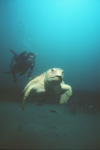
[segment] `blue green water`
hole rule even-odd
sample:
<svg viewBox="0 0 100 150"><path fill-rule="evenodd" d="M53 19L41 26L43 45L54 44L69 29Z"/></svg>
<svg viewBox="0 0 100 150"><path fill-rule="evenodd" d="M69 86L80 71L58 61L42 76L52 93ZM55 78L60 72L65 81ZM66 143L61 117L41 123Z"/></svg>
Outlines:
<svg viewBox="0 0 100 150"><path fill-rule="evenodd" d="M5 1L1 0L0 3L1 8L0 11L0 22L1 28L0 41L2 42L0 45L0 65L3 71L8 70L10 62L12 55L9 51L10 47L18 53L25 50L27 51L31 51L37 54L36 63L35 69L33 75L36 75L47 70L52 67L59 67L63 69L65 76L65 80L67 83L72 85L73 89L96 90L100 91L100 58L99 60L100 52L100 9L99 11L100 5L100 1L98 0L37 0L7 0ZM11 80L9 76L4 76L0 75L2 80L1 83L9 84Z"/></svg>
<svg viewBox="0 0 100 150"><path fill-rule="evenodd" d="M46 148L58 149L58 147L62 149L100 149L100 136L99 132L100 118L99 120L100 112L100 38L100 0L0 0L0 73L0 104L1 102L0 110L1 112L0 129L2 140L0 144L1 148L38 148ZM17 53L24 51L36 53L36 64L32 76L34 77L53 67L63 68L64 72L64 79L65 83L71 85L73 92L68 104L58 106L49 104L39 107L35 106L35 104L31 105L29 102L27 105L26 112L22 112L20 108L21 99L19 93L24 88L28 81L27 74L21 76L17 76L18 80L16 84L12 82L13 78L12 75L3 74L2 72L9 71L10 67L10 62L13 56L9 49L13 49ZM60 112L61 113L54 114L49 112L49 107ZM38 111L36 116L33 114ZM23 127L26 122L26 125L23 129ZM69 120L67 122L66 116ZM42 110L43 114L40 114ZM8 138L12 135L10 139Z"/></svg>

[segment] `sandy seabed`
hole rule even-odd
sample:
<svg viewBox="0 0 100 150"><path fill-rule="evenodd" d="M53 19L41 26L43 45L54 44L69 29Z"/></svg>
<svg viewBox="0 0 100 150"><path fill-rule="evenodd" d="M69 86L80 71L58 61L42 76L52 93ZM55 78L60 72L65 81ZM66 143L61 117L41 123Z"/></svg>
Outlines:
<svg viewBox="0 0 100 150"><path fill-rule="evenodd" d="M42 149L75 149L80 149L78 150L85 149L83 150L91 149L89 150L96 149L100 149L100 114L99 112L95 114L79 112L77 110L77 113L72 113L65 103L64 105L59 105L55 104L53 105L49 104L45 104L41 106L39 106L33 103L27 103L24 111L22 111L20 107L22 103L18 102L13 102L4 100L0 101L0 149Z"/></svg>

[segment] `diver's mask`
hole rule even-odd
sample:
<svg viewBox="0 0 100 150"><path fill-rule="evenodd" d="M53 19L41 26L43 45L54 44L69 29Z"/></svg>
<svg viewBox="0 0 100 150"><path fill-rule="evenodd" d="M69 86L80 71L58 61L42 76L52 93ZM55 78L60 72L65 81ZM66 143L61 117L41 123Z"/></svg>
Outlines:
<svg viewBox="0 0 100 150"><path fill-rule="evenodd" d="M29 55L27 59L28 63L32 63L34 61L35 57L33 55Z"/></svg>

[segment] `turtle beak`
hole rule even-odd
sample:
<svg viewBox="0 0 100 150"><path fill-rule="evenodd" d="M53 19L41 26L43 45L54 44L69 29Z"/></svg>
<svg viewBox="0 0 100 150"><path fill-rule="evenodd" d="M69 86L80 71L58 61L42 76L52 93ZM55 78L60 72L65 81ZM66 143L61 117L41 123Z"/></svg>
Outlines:
<svg viewBox="0 0 100 150"><path fill-rule="evenodd" d="M57 77L58 77L61 82L62 80L62 76L58 76L60 75L56 76Z"/></svg>
<svg viewBox="0 0 100 150"><path fill-rule="evenodd" d="M58 81L62 82L62 76L57 75L57 76L52 77L53 81Z"/></svg>

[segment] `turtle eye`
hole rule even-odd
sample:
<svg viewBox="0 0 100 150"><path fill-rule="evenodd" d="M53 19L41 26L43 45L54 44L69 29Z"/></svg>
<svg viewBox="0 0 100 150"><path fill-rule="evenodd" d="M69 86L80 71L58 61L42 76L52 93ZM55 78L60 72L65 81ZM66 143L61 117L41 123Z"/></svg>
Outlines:
<svg viewBox="0 0 100 150"><path fill-rule="evenodd" d="M51 71L54 72L54 69L52 67Z"/></svg>

